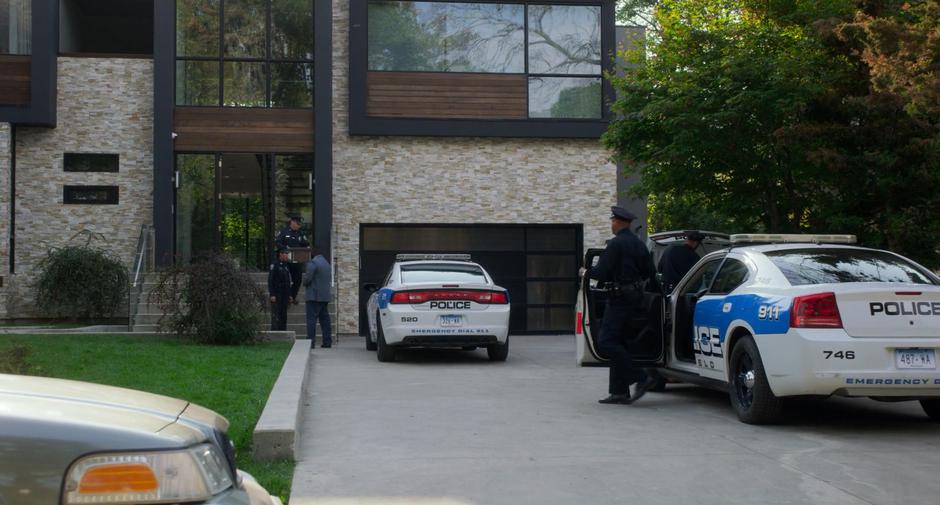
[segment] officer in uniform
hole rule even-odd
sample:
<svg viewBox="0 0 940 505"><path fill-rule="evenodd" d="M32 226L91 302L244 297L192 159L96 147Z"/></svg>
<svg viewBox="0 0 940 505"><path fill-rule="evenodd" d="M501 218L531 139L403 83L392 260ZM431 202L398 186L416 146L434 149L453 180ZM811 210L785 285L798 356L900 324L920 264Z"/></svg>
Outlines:
<svg viewBox="0 0 940 505"><path fill-rule="evenodd" d="M289 249L282 247L278 247L277 254L277 261L271 264L269 271L268 284L268 290L272 307L271 331L286 331L287 327L287 318L288 304L293 301L291 294L291 273L289 267Z"/></svg>
<svg viewBox="0 0 940 505"><path fill-rule="evenodd" d="M700 257L696 251L706 236L699 231L694 230L685 232L686 240L683 244L671 245L663 254L658 265L658 270L662 275L663 288L665 293L670 293L686 273L699 261Z"/></svg>
<svg viewBox="0 0 940 505"><path fill-rule="evenodd" d="M276 239L276 245L281 248L302 248L309 247L309 243L301 228L302 222L302 217L298 215L292 215L287 225L281 230ZM296 303L297 296L302 279L303 264L288 262L291 276L291 303Z"/></svg>
<svg viewBox="0 0 940 505"><path fill-rule="evenodd" d="M654 273L651 256L647 248L634 233L630 231L630 225L637 217L622 207L613 206L611 210L611 228L614 235L589 275L608 289L607 303L598 339L598 346L601 353L612 361L609 373L609 396L598 402L606 404L629 404L635 402L656 384L656 380L648 376L641 370L633 368L631 355L626 347L625 338L629 322L642 301L644 282L652 278ZM637 384L632 397L630 393L630 385Z"/></svg>

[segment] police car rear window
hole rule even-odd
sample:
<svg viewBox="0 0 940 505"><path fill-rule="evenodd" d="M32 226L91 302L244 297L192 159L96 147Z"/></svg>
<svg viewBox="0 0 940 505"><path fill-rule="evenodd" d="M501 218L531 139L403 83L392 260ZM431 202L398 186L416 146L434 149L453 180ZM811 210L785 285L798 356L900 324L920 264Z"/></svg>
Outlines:
<svg viewBox="0 0 940 505"><path fill-rule="evenodd" d="M482 269L473 265L429 264L419 265L401 265L401 282L405 284L416 283L431 283L435 282L448 283L486 283L487 281Z"/></svg>
<svg viewBox="0 0 940 505"><path fill-rule="evenodd" d="M917 266L901 258L885 252L866 250L844 249L788 249L790 250L768 251L764 253L780 270L792 285L825 284L853 282L881 282L927 284L934 284L933 280Z"/></svg>

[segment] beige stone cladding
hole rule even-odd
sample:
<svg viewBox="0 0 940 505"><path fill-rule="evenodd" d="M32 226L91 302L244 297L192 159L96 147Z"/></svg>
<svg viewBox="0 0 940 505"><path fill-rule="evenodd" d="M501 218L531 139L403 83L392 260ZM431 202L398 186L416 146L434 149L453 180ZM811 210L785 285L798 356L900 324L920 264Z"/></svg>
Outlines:
<svg viewBox="0 0 940 505"><path fill-rule="evenodd" d="M12 168L11 149L10 143L11 137L11 126L6 123L0 123L0 278L4 279L3 285L0 289L0 318L6 317L7 286L9 282L9 236L10 214L10 173Z"/></svg>
<svg viewBox="0 0 940 505"><path fill-rule="evenodd" d="M153 155L153 61L148 59L110 58L63 58L58 59L57 128L34 128L18 127L16 133L16 232L14 292L9 304L11 315L22 317L33 315L30 285L34 277L37 263L52 248L62 246L84 229L107 237L106 245L126 264L130 265L136 246L140 225L152 221ZM113 185L119 187L119 205L63 205L63 185ZM119 173L98 172L94 173L64 172L62 155L67 152L119 154Z"/></svg>
<svg viewBox="0 0 940 505"><path fill-rule="evenodd" d="M358 333L358 264L360 223L582 223L585 247L601 245L609 235L609 206L616 202L616 169L599 140L399 137L349 137L347 125L348 95L348 2L336 0L334 4L333 51L333 163L334 179L333 196L335 257L339 292L339 333Z"/></svg>

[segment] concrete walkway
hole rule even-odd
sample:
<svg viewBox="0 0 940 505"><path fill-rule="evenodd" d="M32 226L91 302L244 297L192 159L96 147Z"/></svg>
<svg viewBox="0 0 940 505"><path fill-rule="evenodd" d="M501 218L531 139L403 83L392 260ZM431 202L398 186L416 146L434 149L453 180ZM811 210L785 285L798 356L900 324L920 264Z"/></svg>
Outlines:
<svg viewBox="0 0 940 505"><path fill-rule="evenodd" d="M404 504L431 505L534 504L540 505L657 504L927 504L940 502L940 480L935 476L940 460L940 426L929 423L916 403L882 404L867 400L836 400L796 403L783 426L755 427L737 422L726 396L685 385L671 385L666 393L652 394L634 406L608 406L595 403L606 391L606 370L576 368L572 336L512 337L512 351L507 363L489 363L484 351L407 351L399 363L381 364L357 338L345 338L337 348L315 350L301 450L290 501L292 505Z"/></svg>

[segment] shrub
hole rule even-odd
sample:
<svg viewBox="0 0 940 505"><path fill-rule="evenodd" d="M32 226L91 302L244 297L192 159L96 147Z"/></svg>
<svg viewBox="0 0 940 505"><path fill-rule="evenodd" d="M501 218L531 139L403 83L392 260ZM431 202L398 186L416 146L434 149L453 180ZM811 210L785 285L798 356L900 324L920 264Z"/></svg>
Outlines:
<svg viewBox="0 0 940 505"><path fill-rule="evenodd" d="M128 273L126 268L120 261L104 251L87 245L67 246L63 248L51 250L39 265L39 276L34 286L36 290L36 305L41 312L56 317L63 317L75 320L86 320L113 316L119 307L125 302L128 285Z"/></svg>
<svg viewBox="0 0 940 505"><path fill-rule="evenodd" d="M198 343L218 345L234 345L254 343L258 340L258 329L263 320L266 303L265 293L238 264L233 258L225 255L208 255L194 259L189 265L177 265L161 272L156 285L149 295L149 302L159 305L164 314L159 323L162 330L173 332L183 339Z"/></svg>

